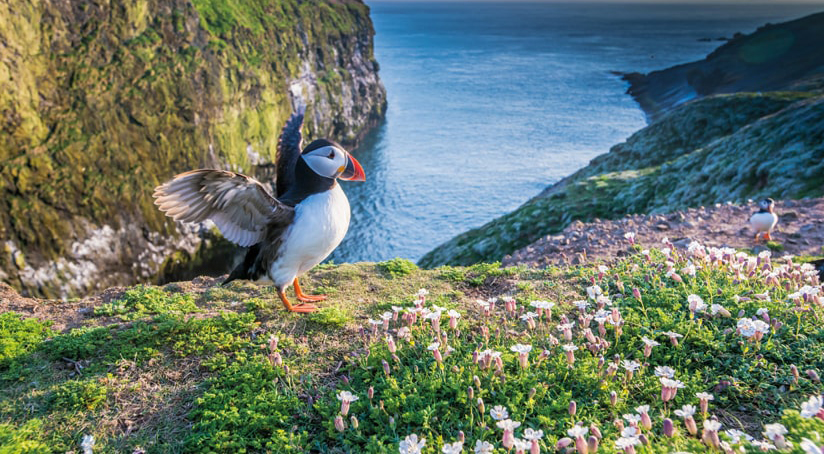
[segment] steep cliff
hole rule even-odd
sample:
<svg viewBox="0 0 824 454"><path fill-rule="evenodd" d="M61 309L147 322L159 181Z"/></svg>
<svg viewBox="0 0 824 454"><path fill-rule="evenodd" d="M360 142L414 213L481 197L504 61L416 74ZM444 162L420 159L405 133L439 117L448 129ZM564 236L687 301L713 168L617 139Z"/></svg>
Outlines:
<svg viewBox="0 0 824 454"><path fill-rule="evenodd" d="M275 159L278 130L296 102L307 104L306 136L326 136L352 146L381 117L385 108L385 92L379 80L372 49L373 30L367 7L358 0L306 2L295 0L147 0L99 2L71 2L63 0L0 0L0 239L0 279L28 294L60 298L153 277L172 255L196 256L203 237L194 231L179 232L152 205L151 188L180 171L198 167L218 167L250 172Z"/></svg>
<svg viewBox="0 0 824 454"><path fill-rule="evenodd" d="M812 93L776 93L754 94L742 93L705 98L682 106L660 120L634 134L624 143L614 146L608 153L593 159L589 165L548 188L513 212L500 217L479 228L463 233L426 254L420 261L420 265L430 267L446 264L468 264L484 261L499 261L506 255L547 235L558 233L574 220L587 221L599 218L612 219L635 213L659 213L727 201L742 202L749 198L769 197L789 199L824 195L824 95Z"/></svg>
<svg viewBox="0 0 824 454"><path fill-rule="evenodd" d="M824 13L818 13L795 20L778 24L766 24L751 34L737 36L708 55L705 59L645 74L634 73L623 76L631 84L628 90L652 120L658 119L673 108L688 101L715 94L785 90L803 91L824 85Z"/></svg>

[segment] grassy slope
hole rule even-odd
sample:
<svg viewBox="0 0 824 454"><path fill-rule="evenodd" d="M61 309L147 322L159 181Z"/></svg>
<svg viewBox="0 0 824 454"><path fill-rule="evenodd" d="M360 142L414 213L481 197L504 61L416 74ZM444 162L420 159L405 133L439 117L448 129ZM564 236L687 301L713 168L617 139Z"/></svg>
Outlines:
<svg viewBox="0 0 824 454"><path fill-rule="evenodd" d="M211 1L145 0L104 3L49 2L20 0L0 3L0 36L6 44L0 52L0 111L0 237L14 241L24 255L13 257L7 244L0 252L0 270L15 271L24 258L35 265L64 254L78 228L78 218L116 226L119 219L145 225L151 230L169 233L172 227L151 202L151 188L177 171L206 166L226 166L251 172L247 144L268 162L275 158L278 130L291 111L288 81L303 74L303 60L315 61L316 67L307 68L318 76L320 93L309 105L309 135L325 134L350 142L356 138L336 118L342 109L341 89L356 76L339 65L362 53L362 60L371 63L371 23L366 6L357 1L302 2L295 0L253 0ZM383 108L383 95L362 102L363 115L379 115ZM330 112L314 113L313 105L323 99L333 104ZM362 88L370 95L382 93L380 86Z"/></svg>
<svg viewBox="0 0 824 454"><path fill-rule="evenodd" d="M597 218L615 218L634 213L661 212L722 202L769 196L775 198L795 198L824 195L824 96L808 93L747 93L706 98L686 105L633 135L624 143L614 146L608 153L595 158L589 165L549 188L514 211L478 228L459 235L426 254L419 262L422 266L431 267L443 264L466 264L495 260L548 234L559 232L574 220L588 221Z"/></svg>
<svg viewBox="0 0 824 454"><path fill-rule="evenodd" d="M129 452L138 446L149 452L397 452L398 442L413 432L427 439L425 453L439 452L463 430L470 446L482 438L500 448L500 434L488 410L502 404L522 426L544 431L544 453L577 421L597 425L605 436L601 444L608 452L619 434L611 422L648 404L654 427L645 433L654 444L645 452L703 451L699 439L690 437L672 410L686 404L697 405L696 392L707 391L716 396L709 409L728 428L741 428L754 435L814 393L821 394L823 386L803 373L809 369L824 373L824 332L819 321L824 314L821 304L793 304L790 294L806 283L772 263L779 282L768 282L764 271L738 277L729 265L681 255L672 259L685 280L681 284L665 276L664 255L653 250L651 262L638 255L616 262L604 275L594 266L544 270L500 269L497 265L419 270L407 261L319 267L305 280L304 287L331 295L322 312L309 316L284 313L270 291L241 281L225 289L204 282L133 288L112 303L100 305L79 325L63 332L50 332L46 324L11 313L0 315L0 452L64 452L76 449L84 434L96 437L96 452ZM439 325L455 350L440 367L426 347L437 338L428 320L414 324L409 342L398 338L401 321L388 324L398 346L397 359L393 359L382 334L370 335L372 319L395 306L409 307L418 288L428 288L426 307L440 306L459 311L458 331L449 329L446 312ZM607 348L594 355L588 352L574 300L587 300L586 287L595 281L610 297L625 322L621 336L607 323ZM487 318L474 300L501 296L515 297L520 314L531 300L555 301L551 323L540 320L532 331L516 317L505 316L501 301ZM758 308L768 308L771 319L782 322L759 342L746 340L735 331L737 313L754 317ZM824 433L824 422L788 413L783 417L793 443ZM671 366L685 386L671 403L662 403L654 366ZM563 314L576 321L571 342L579 346L574 367L567 369L564 351L552 343L553 335L566 343L556 325ZM599 355L647 363L630 378L620 366L614 378L604 377L606 366L598 366ZM722 304L732 315L731 319L703 312L691 317L686 300L691 293L701 296L708 304ZM477 348L504 352L501 373L472 364L472 354ZM358 396L345 420L346 430L338 433L333 422L341 407L335 394L344 389ZM533 345L529 369L521 370L510 347L517 343ZM681 435L670 440L661 433L662 417L675 419ZM646 360L642 354L642 335L660 341ZM695 278L680 270L690 260L699 266ZM678 346L671 346L664 331L683 334ZM50 303L47 313L60 320L60 303ZM566 408L576 400L578 414L571 419ZM803 375L794 383L790 365L796 365ZM632 287L640 289L641 301L629 295ZM615 406L608 404L611 391L619 398ZM484 399L485 411L478 411L476 398ZM598 336L597 322L587 323ZM769 302L755 297L767 293ZM279 337L274 347L269 336Z"/></svg>

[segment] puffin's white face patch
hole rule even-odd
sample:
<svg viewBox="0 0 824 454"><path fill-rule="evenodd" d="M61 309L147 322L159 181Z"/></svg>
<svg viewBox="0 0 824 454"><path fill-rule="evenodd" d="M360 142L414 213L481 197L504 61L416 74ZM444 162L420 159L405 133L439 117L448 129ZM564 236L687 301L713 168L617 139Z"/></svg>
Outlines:
<svg viewBox="0 0 824 454"><path fill-rule="evenodd" d="M329 178L336 178L344 171L346 164L346 152L334 146L325 146L302 155L302 157L309 167L317 174Z"/></svg>

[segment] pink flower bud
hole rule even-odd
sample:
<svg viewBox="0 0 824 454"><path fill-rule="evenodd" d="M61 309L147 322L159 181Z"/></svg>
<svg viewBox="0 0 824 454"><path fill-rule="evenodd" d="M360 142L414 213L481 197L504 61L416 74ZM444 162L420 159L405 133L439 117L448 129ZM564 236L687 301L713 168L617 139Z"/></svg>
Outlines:
<svg viewBox="0 0 824 454"><path fill-rule="evenodd" d="M578 454L588 454L588 447L587 440L582 436L578 436L575 440L575 444L576 450Z"/></svg>
<svg viewBox="0 0 824 454"><path fill-rule="evenodd" d="M577 410L577 405L575 401L570 401L568 409L569 414L572 416L573 416L576 414Z"/></svg>
<svg viewBox="0 0 824 454"><path fill-rule="evenodd" d="M665 436L670 437L674 436L675 432L675 429L672 420L666 417L663 421L663 432Z"/></svg>
<svg viewBox="0 0 824 454"><path fill-rule="evenodd" d="M334 425L336 429L340 432L343 432L345 429L345 427L343 419L341 415L338 415L334 420Z"/></svg>
<svg viewBox="0 0 824 454"><path fill-rule="evenodd" d="M387 361L386 360L382 360L382 362L383 370L386 375L390 375L390 367Z"/></svg>
<svg viewBox="0 0 824 454"><path fill-rule="evenodd" d="M473 381L475 385L476 388L481 389L481 383L479 377L476 375L473 376Z"/></svg>
<svg viewBox="0 0 824 454"><path fill-rule="evenodd" d="M614 391L613 390L610 394L609 400L611 405L614 406L616 405L618 396L616 395L618 394Z"/></svg>
<svg viewBox="0 0 824 454"><path fill-rule="evenodd" d="M602 435L598 427L593 423L592 423L589 428L590 431L596 438L601 439Z"/></svg>
<svg viewBox="0 0 824 454"><path fill-rule="evenodd" d="M648 413L644 412L640 414L641 418L641 427L645 429L646 430L651 430L652 426L652 422L650 417Z"/></svg>
<svg viewBox="0 0 824 454"><path fill-rule="evenodd" d="M502 437L502 445L507 449L511 449L514 445L515 440L514 433L512 430L504 430Z"/></svg>
<svg viewBox="0 0 824 454"><path fill-rule="evenodd" d="M650 443L650 442L646 435L642 433L638 437L639 441L644 445L649 445Z"/></svg>
<svg viewBox="0 0 824 454"><path fill-rule="evenodd" d="M599 439L593 435L592 435L588 438L587 443L589 452L596 453L598 449L599 445Z"/></svg>
<svg viewBox="0 0 824 454"><path fill-rule="evenodd" d="M359 425L359 422L356 416L352 415L350 418L351 425L353 429L358 429Z"/></svg>
<svg viewBox="0 0 824 454"><path fill-rule="evenodd" d="M696 423L693 417L692 416L688 416L684 419L685 425L689 433L693 436L697 434L697 428Z"/></svg>
<svg viewBox="0 0 824 454"><path fill-rule="evenodd" d="M573 442L572 438L566 437L562 437L564 438L559 439L556 444L556 449L560 451L566 448L571 445Z"/></svg>
<svg viewBox="0 0 824 454"><path fill-rule="evenodd" d="M478 410L482 415L485 414L485 406L483 401L482 398L479 397L477 400L477 406Z"/></svg>
<svg viewBox="0 0 824 454"><path fill-rule="evenodd" d="M370 400L373 399L374 395L374 387L370 386L368 389L367 394L367 396Z"/></svg>
<svg viewBox="0 0 824 454"><path fill-rule="evenodd" d="M641 294L640 289L636 288L638 287L633 287L632 292L633 297L639 301L641 301Z"/></svg>
<svg viewBox="0 0 824 454"><path fill-rule="evenodd" d="M465 435L463 431L459 431L457 437L458 441L463 443L465 440Z"/></svg>
<svg viewBox="0 0 824 454"><path fill-rule="evenodd" d="M793 383L797 384L800 376L800 374L797 367L794 364L790 366L791 372L793 376Z"/></svg>
<svg viewBox="0 0 824 454"><path fill-rule="evenodd" d="M811 369L810 369L806 371L806 373L810 379L811 380L815 383L819 383L820 379L818 374L815 370Z"/></svg>

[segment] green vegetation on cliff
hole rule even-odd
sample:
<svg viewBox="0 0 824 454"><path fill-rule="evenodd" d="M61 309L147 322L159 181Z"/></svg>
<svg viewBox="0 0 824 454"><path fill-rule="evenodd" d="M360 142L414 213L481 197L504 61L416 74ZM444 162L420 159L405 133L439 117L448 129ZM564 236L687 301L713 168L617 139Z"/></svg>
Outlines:
<svg viewBox="0 0 824 454"><path fill-rule="evenodd" d="M559 232L575 220L588 221L597 218L614 219L628 214L666 212L683 208L763 197L788 199L824 195L824 96L814 93L772 92L761 94L744 93L706 98L682 106L660 120L634 134L624 143L614 146L610 152L593 159L589 165L550 187L512 212L452 239L425 255L419 262L421 266L432 267L444 264L467 264L496 260L547 235Z"/></svg>
<svg viewBox="0 0 824 454"><path fill-rule="evenodd" d="M116 228L128 225L169 236L175 229L152 204L151 189L178 171L213 166L253 172L257 163L271 162L275 157L279 129L292 110L292 97L303 98L308 106L306 133L311 137L326 136L351 144L381 117L386 100L372 52L373 31L368 9L361 1L237 0L145 0L96 3L19 0L0 0L0 119L0 237L9 241L0 252L0 279L31 293L58 296L56 291L22 279L23 268L34 269L72 253L73 242L85 239L91 230L106 225ZM121 260L128 271L146 244L129 244ZM70 267L59 268L56 280L72 278Z"/></svg>
<svg viewBox="0 0 824 454"><path fill-rule="evenodd" d="M397 452L401 442L414 434L427 440L422 451L403 452L441 453L444 446L465 435L464 452L485 441L496 454L511 452L502 440L500 418L518 421L517 438L533 435L542 452L551 452L578 422L599 428L600 452L607 452L627 434L613 421L623 419L644 429L644 453L705 452L713 441L692 433L677 414L687 406L699 407L699 395L713 395L695 421L719 419L723 425L761 439L766 424L783 423L786 440L798 447L805 437L821 445L824 412L805 401L824 392L819 375L824 372L824 303L817 271L807 265L692 244L688 250L648 250L626 246L627 256L605 267L592 265L539 270L490 264L422 270L400 260L374 264L323 265L305 276L305 287L331 294L316 314L286 313L272 289L240 280L221 288L215 279L109 291L110 304L95 298L74 303L23 300L0 288L20 312L0 315L0 345L12 345L0 355L0 452L77 453L84 437L93 435L95 453L134 452L269 452L374 453ZM718 437L744 452L759 452L756 447L721 431ZM664 398L665 375L678 390ZM679 429L674 434L664 431L665 417Z"/></svg>

